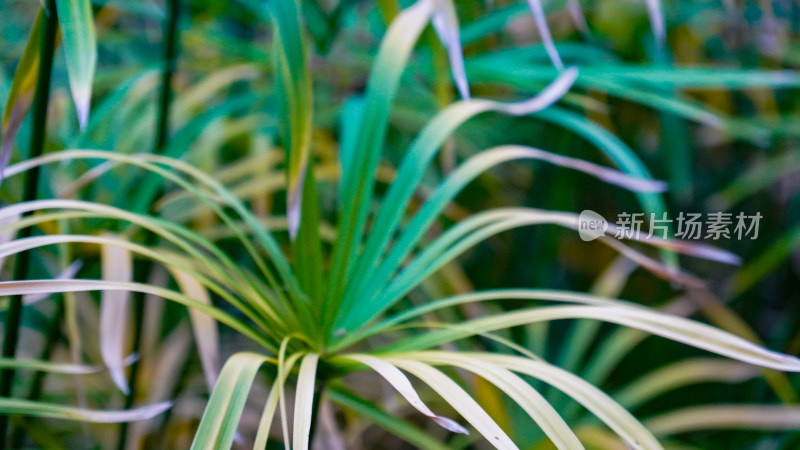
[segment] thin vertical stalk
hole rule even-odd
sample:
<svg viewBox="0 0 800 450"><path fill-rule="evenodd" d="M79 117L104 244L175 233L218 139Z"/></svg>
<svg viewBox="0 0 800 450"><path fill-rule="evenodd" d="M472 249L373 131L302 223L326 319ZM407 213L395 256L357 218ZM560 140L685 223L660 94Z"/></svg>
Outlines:
<svg viewBox="0 0 800 450"><path fill-rule="evenodd" d="M175 72L178 52L178 21L180 4L180 0L167 0L167 16L164 28L165 43L164 50L164 67L162 75L154 150L154 154L162 154L167 145L169 134L169 120L172 95L172 80ZM142 334L145 296L141 294L137 294L134 304L134 324L133 353L138 354L140 350ZM129 377L129 392L125 400L125 409L132 408L135 400L140 358L131 365ZM122 450L126 447L129 427L129 423L122 423L117 449ZM145 281L152 265L146 262L138 278ZM155 235L148 233L146 237L147 247L155 244Z"/></svg>
<svg viewBox="0 0 800 450"><path fill-rule="evenodd" d="M168 13L165 28L164 70L162 74L162 78L156 140L155 143L155 153L161 153L166 146L168 138L168 131L170 110L172 95L171 83L176 67L178 50L177 46L178 32L177 28L180 4L179 0L168 0Z"/></svg>
<svg viewBox="0 0 800 450"><path fill-rule="evenodd" d="M58 23L55 4L55 0L46 0L44 5L45 23L41 45L40 64L34 100L31 143L29 158L39 157L43 152L45 142L47 113L48 108L53 57ZM22 296L13 296L10 300L6 318L2 354L3 358L15 358L22 311ZM40 171L38 165L26 173L24 182L23 201L28 202L36 199ZM27 280L30 261L28 252L21 252L15 259L14 280ZM0 371L0 396L8 398L11 394L15 372L12 368ZM0 449L5 449L8 424L8 416L0 414ZM32 232L32 226L20 230L19 239L30 237Z"/></svg>

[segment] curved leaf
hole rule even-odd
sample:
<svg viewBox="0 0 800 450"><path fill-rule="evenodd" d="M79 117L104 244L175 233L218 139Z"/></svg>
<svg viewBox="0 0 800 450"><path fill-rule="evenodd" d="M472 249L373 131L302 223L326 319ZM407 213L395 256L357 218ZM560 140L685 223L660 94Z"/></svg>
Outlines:
<svg viewBox="0 0 800 450"><path fill-rule="evenodd" d="M219 334L216 320L207 315L190 308L189 312L193 330L208 388L211 389L215 386L219 370ZM212 306L212 301L206 288L194 278L185 272L177 269L171 269L171 273L175 278L182 292L192 298L207 305Z"/></svg>
<svg viewBox="0 0 800 450"><path fill-rule="evenodd" d="M103 291L100 309L100 334L99 339L101 355L105 364L109 369L112 379L116 385L123 393L127 394L129 390L124 368L125 351L128 335L128 324L131 320L131 312L129 306L130 295L128 291L122 290ZM106 244L102 246L102 276L105 281L127 283L133 280L133 257L129 250L124 247Z"/></svg>
<svg viewBox="0 0 800 450"><path fill-rule="evenodd" d="M0 398L0 414L16 414L47 418L97 423L111 423L130 422L150 419L159 415L172 406L172 402L163 402L127 410L90 410L65 406L54 404L20 399Z"/></svg>
<svg viewBox="0 0 800 450"><path fill-rule="evenodd" d="M229 358L225 364L215 386L193 440L191 449L230 449L232 445L238 424L254 379L262 364L269 362L270 358L252 353L237 353Z"/></svg>
<svg viewBox="0 0 800 450"><path fill-rule="evenodd" d="M395 357L385 359L390 363L412 374L427 384L471 424L479 433L485 437L490 444L499 449L517 449L517 447L508 436L470 395L466 392L454 381L438 370L426 364L414 360Z"/></svg>
<svg viewBox="0 0 800 450"><path fill-rule="evenodd" d="M368 355L353 354L342 357L359 362L369 367L380 375L388 382L416 409L442 427L454 433L469 434L467 430L456 422L446 417L437 415L431 411L429 407L422 401L406 376L398 369L393 365L383 359Z"/></svg>
<svg viewBox="0 0 800 450"><path fill-rule="evenodd" d="M515 356L486 354L473 354L475 358L486 363L499 365L508 369L540 379L564 392L582 404L623 438L630 447L637 449L661 449L660 445L650 432L629 413L611 398L592 385L567 371L543 362ZM439 352L433 352L430 357L423 353L419 358L427 360L435 360Z"/></svg>
<svg viewBox="0 0 800 450"><path fill-rule="evenodd" d="M497 365L487 364L483 361L457 352L438 352L435 357L435 363L452 365L471 372L487 380L514 400L542 429L558 449L584 449L583 445L558 413L541 394L520 377Z"/></svg>
<svg viewBox="0 0 800 450"><path fill-rule="evenodd" d="M656 435L669 435L697 431L728 429L765 430L794 430L800 427L800 408L793 406L755 405L745 405L736 404L728 405L695 406L672 411L649 419L645 423Z"/></svg>
<svg viewBox="0 0 800 450"><path fill-rule="evenodd" d="M313 353L309 353L303 357L299 370L295 401L293 433L293 448L297 450L308 450L310 442L309 438L311 430L313 410L313 405L317 366L319 355Z"/></svg>
<svg viewBox="0 0 800 450"><path fill-rule="evenodd" d="M695 358L670 364L637 378L634 382L617 392L614 396L616 400L630 409L642 403L659 395L687 385L706 382L718 382L735 383L747 380L759 375L759 370L752 366L733 361L705 358Z"/></svg>
<svg viewBox="0 0 800 450"><path fill-rule="evenodd" d="M595 319L626 326L638 329L748 363L764 367L793 372L800 372L800 358L768 350L732 334L702 323L638 307L606 306L555 306L511 312L464 323L460 328L430 332L388 347L386 351L393 351L426 348L481 332L507 328L524 324L571 318Z"/></svg>

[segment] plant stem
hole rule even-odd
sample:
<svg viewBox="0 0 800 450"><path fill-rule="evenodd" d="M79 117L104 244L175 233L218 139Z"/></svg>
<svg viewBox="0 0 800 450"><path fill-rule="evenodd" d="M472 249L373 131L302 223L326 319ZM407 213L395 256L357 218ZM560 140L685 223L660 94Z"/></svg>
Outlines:
<svg viewBox="0 0 800 450"><path fill-rule="evenodd" d="M166 37L164 60L165 67L162 76L159 111L157 127L157 133L155 145L155 153L161 153L166 146L168 138L168 129L172 92L171 85L177 62L177 48L178 32L177 28L180 4L180 0L168 0L168 12L167 21L165 25L165 39Z"/></svg>
<svg viewBox="0 0 800 450"><path fill-rule="evenodd" d="M29 158L39 157L43 152L45 142L47 114L53 58L57 28L57 14L54 0L46 0L44 7L45 21L41 43L40 63L34 100L31 144ZM22 311L22 296L13 296L10 300L6 318L2 354L3 358L15 358ZM40 171L38 165L26 173L24 182L23 201L28 202L36 199ZM14 280L24 280L28 278L30 252L21 252L15 260ZM15 373L13 369L0 370L0 397L10 397ZM8 416L0 414L0 449L6 448L6 438L8 426ZM31 236L32 226L20 230L18 238L23 239ZM32 213L24 213L25 217Z"/></svg>
<svg viewBox="0 0 800 450"><path fill-rule="evenodd" d="M178 32L177 28L180 4L179 0L167 0L167 19L164 25L165 44L164 51L164 68L162 74L154 154L162 154L168 142L169 121L172 92L171 83L176 68ZM134 326L133 353L138 354L141 348L141 341L144 316L144 305L145 295L137 294L134 303ZM136 391L141 355L139 355L139 359L130 366L129 392L125 400L125 410L133 407ZM126 447L129 423L122 423L118 443L118 449L122 450ZM145 263L139 279L145 281L150 271L152 264ZM155 245L155 235L148 233L145 238L147 247Z"/></svg>

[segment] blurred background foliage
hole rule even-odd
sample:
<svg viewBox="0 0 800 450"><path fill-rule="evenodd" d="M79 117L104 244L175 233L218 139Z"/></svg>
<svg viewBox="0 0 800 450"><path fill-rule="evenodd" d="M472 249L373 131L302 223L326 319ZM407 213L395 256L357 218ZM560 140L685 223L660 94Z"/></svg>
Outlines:
<svg viewBox="0 0 800 450"><path fill-rule="evenodd" d="M630 0L581 0L584 24L570 13L571 1L545 1L549 26L565 64L581 67L581 79L559 108L579 118L590 121L634 150L654 177L669 182L665 209L673 219L680 212L762 213L758 240L720 240L712 243L743 257L741 268L686 259L686 268L708 280L709 290L682 292L629 263L598 242L584 243L576 234L553 227L528 227L507 232L484 242L409 296L409 301L497 286L526 286L605 293L659 307L676 300L684 313L745 336L758 335L769 348L796 355L800 352L800 90L800 6L793 1L672 0L662 3L668 39L663 47L655 41L645 2ZM285 210L282 152L276 150L278 120L272 69L272 35L266 3L258 0L186 0L180 12L180 49L175 78L171 137L165 153L185 160L225 183L273 228L286 230L285 219L275 212ZM70 99L62 51L56 54L46 150L99 147L125 153L149 151L153 146L165 8L157 1L97 0L93 2L98 38L98 64L89 126L81 132ZM309 55L315 93L313 151L325 222L330 225L335 212L338 146L347 103L363 92L371 62L388 23L406 3L396 1L302 0L302 10L313 44ZM526 5L518 0L457 1L468 78L474 96L507 100L528 98L556 76ZM175 407L163 417L133 425L128 447L179 448L188 446L205 402L205 388L183 309L150 298L146 303L139 393L144 399L176 398ZM518 327L507 336L613 393L652 370L706 354L656 337L626 347L616 327L562 321L546 326ZM635 196L611 186L599 190L587 175L523 161L493 169L468 187L446 213L451 222L489 207L519 205L565 211L592 209L613 220L618 213L643 211ZM379 191L392 180L393 171L416 132L444 106L458 99L444 47L429 27L404 76L379 173ZM474 118L450 139L427 183L433 187L457 162L491 145L520 143L604 164L596 143L554 117L516 118L487 114ZM44 189L56 196L72 196L144 211L151 207L147 176L131 168L113 169L85 188L79 180L97 166L82 160L44 168ZM696 383L657 397L633 409L639 418L694 404L797 402L798 377L775 376L770 384L757 377L737 384ZM39 3L29 0L3 0L0 27L0 104L4 104ZM21 353L31 356L68 354L58 303L46 301L25 309ZM676 434L674 442L707 449L800 447L798 432L703 430ZM104 446L116 446L118 426L100 426L18 419L13 423L33 437L21 442L49 448L76 447L87 433ZM155 213L186 224L225 245L225 230L208 211L167 184L164 196L152 203ZM350 448L404 448L385 431L351 415L346 405L337 417ZM529 431L520 411L480 382L478 400L532 449L541 436ZM96 303L83 302L78 315L86 358L97 361ZM90 403L120 408L123 400L104 376L84 377ZM50 375L18 389L37 390L36 383L46 383L49 398L67 400L77 395L71 382ZM61 255L40 250L33 258L36 275L57 276ZM74 246L75 258L84 262L81 274L98 276L97 246ZM515 306L511 303L463 307L456 313L468 318ZM24 160L30 134L28 118L17 138L11 161ZM5 204L20 200L21 179L4 181L0 199ZM223 354L243 345L223 329ZM596 355L611 351L615 355L605 369L597 367ZM120 225L86 220L86 232ZM255 428L258 414L244 417L242 429ZM476 338L470 345L491 349L493 343ZM329 241L334 232L328 224L322 231ZM151 280L165 279L164 273L153 271ZM435 437L441 431L420 422ZM455 438L451 446L470 445Z"/></svg>

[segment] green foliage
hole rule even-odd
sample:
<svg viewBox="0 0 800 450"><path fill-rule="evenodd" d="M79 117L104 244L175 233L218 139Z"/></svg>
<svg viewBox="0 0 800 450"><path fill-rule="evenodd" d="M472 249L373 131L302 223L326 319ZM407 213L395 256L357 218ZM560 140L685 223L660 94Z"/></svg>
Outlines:
<svg viewBox="0 0 800 450"><path fill-rule="evenodd" d="M417 447L575 448L659 448L677 443L723 449L725 445L693 431L736 429L797 429L798 408L776 402L796 399L796 380L781 372L800 372L790 318L780 321L784 336L757 343L758 334L715 296L750 292L775 268L784 266L800 244L796 227L769 225L764 248L747 249L742 270L707 263L736 263L739 251L672 239L613 239L614 230L575 251L560 230L523 231L533 225L554 225L576 233L580 209L622 210L633 207L655 215L676 211L675 180L693 180L712 206L728 210L797 172L795 153L775 151L734 181L706 180L687 172L698 138L662 144L658 133L698 128L739 156L739 146L779 146L792 129L717 106L697 91L711 89L732 97L773 91L793 98L800 76L790 69L666 66L671 34L682 32L672 10L655 1L621 10L634 22L648 17L652 30L620 29L605 4L586 17L577 2L486 4L435 0L373 5L343 0L332 4L292 0L183 3L166 17L149 5L57 0L67 79L78 116L78 130L61 107L48 139L52 151L32 159L10 154L31 103L38 70L42 12L36 15L9 88L3 119L0 261L35 255L28 278L0 281L0 297L25 296L23 322L46 342L23 342L23 350L43 349L39 358L0 358L0 368L20 371L12 398L0 398L0 414L26 417L17 429L51 418L98 423L139 421L120 445L143 446L150 440L195 448L231 448L237 439L262 450L282 439L287 448L308 449L316 438L335 449L348 436L363 436L367 446L389 448L393 436L368 437L358 416ZM178 71L161 81L162 101L157 108L147 98L160 88L152 67L164 63L141 53L152 46L139 31L184 16ZM707 395L662 401L699 383L745 383L748 395ZM19 175L42 168L49 182L38 200L19 201ZM48 341L47 322L68 324L71 363L63 362L57 337ZM568 12L576 38L548 28L546 13ZM42 440L109 439L96 430L66 429ZM168 114L173 130L163 148L148 154L154 122L166 128ZM385 380L411 413L372 399ZM525 47L514 19L535 25L543 45ZM651 334L738 361L704 357L646 337ZM143 406L111 412L115 386ZM141 332L134 334L130 302L146 301ZM610 50L656 54L645 64L631 64ZM699 279L692 271L726 278L724 292ZM640 148L655 138L660 152L670 169ZM42 389L42 376L84 378ZM128 366L138 357L142 376L129 387ZM592 30L608 30L611 49L595 41ZM789 447L796 437L787 433L770 442ZM72 306L54 314L46 305L63 301ZM791 199L781 205L792 215L800 204ZM742 168L733 161L723 171L730 176ZM127 22L131 17L145 22L141 30ZM14 237L20 230L37 230L33 236ZM62 89L44 101L56 105ZM609 331L600 322L626 327Z"/></svg>

